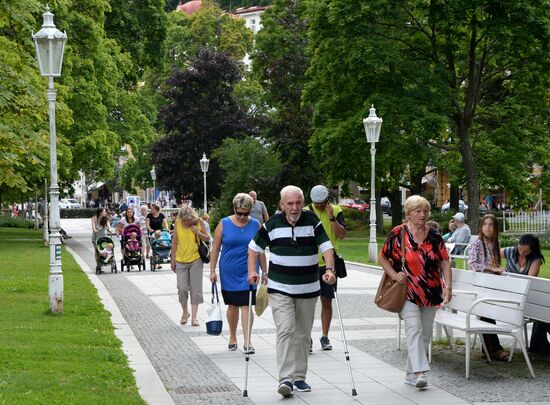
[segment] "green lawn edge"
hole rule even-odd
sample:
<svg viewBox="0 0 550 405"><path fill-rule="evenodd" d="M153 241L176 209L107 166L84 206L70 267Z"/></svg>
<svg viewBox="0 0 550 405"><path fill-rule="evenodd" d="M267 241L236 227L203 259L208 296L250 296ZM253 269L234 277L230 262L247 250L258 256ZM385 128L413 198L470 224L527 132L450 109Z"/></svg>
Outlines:
<svg viewBox="0 0 550 405"><path fill-rule="evenodd" d="M121 341L115 336L109 313L104 309L97 292L85 273L80 269L72 256L63 249L64 303L64 314L54 315L49 312L48 290L49 250L41 245L42 231L0 228L0 256L3 262L0 274L0 300L3 304L3 313L0 319L0 403L13 405L24 404L145 404L139 395L132 371L128 365L128 360L121 348Z"/></svg>

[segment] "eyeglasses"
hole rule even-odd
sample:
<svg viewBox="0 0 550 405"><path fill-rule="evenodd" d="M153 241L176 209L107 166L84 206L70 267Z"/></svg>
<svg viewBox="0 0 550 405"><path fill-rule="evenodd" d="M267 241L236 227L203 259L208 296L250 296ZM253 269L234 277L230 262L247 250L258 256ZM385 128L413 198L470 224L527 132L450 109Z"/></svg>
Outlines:
<svg viewBox="0 0 550 405"><path fill-rule="evenodd" d="M247 212L239 212L235 210L235 215L243 217L245 217L249 216L250 212L249 211Z"/></svg>
<svg viewBox="0 0 550 405"><path fill-rule="evenodd" d="M294 227L291 227L292 237L291 245L294 250L295 248L295 251L300 252L301 250L294 232Z"/></svg>

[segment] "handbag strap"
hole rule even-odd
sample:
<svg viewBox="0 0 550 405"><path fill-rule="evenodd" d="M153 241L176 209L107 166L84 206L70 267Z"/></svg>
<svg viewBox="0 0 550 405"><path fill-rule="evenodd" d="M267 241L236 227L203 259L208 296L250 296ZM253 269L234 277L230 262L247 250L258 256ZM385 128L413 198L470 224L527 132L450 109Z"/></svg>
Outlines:
<svg viewBox="0 0 550 405"><path fill-rule="evenodd" d="M214 294L216 298L216 303L220 304L219 303L219 299L217 287L217 283L215 282L214 282L212 284L212 297L211 301L213 305L214 303Z"/></svg>
<svg viewBox="0 0 550 405"><path fill-rule="evenodd" d="M401 227L401 268L405 275L406 276L407 275L406 266L405 267L406 262L405 253L406 253L405 240L405 225L404 223Z"/></svg>

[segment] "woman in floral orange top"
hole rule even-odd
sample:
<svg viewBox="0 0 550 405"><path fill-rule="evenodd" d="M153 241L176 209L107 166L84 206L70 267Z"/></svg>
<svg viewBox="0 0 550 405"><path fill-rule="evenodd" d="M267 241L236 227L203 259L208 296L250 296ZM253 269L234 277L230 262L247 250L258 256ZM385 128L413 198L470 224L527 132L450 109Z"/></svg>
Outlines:
<svg viewBox="0 0 550 405"><path fill-rule="evenodd" d="M452 276L448 253L441 235L435 230L427 225L427 221L430 214L430 203L422 197L417 195L407 198L404 208L408 223L393 228L380 252L379 261L384 270L393 280L407 283L407 299L400 315L404 322L408 351L405 384L414 385L419 388L423 388L427 386L426 372L430 370L426 354L432 335L435 313L439 304L449 302L451 298L451 286ZM401 271L401 259L402 255L401 240L401 232L404 228L405 266L407 275ZM441 270L443 270L446 283L445 289L442 285Z"/></svg>

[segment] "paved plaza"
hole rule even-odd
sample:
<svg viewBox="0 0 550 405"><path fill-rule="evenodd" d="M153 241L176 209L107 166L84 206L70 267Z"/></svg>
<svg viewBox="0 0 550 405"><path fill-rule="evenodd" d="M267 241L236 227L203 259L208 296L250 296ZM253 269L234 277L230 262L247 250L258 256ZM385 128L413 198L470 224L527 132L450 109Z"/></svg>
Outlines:
<svg viewBox="0 0 550 405"><path fill-rule="evenodd" d="M113 324L134 372L140 393L149 404L304 404L427 404L469 404L496 403L489 397L483 402L469 402L434 384L422 391L404 384L404 361L399 368L381 360L361 349L364 345L354 343L368 341L370 346L392 338L397 349L397 317L376 308L372 302L381 274L378 270L355 264L348 264L348 278L339 280L339 294L350 352L353 374L358 395L353 398L335 306L330 336L334 350L321 352L319 342L321 334L319 304L313 330L314 352L310 357L307 381L311 384L313 391L308 393L296 393L293 399L283 399L277 392L275 348L276 334L270 307L254 323L252 341L257 353L250 356L248 387L248 399L242 396L245 372L245 357L240 351L230 352L227 348L228 340L227 322L224 318L224 330L221 336L206 335L204 324L210 296L208 265L204 267L204 294L206 303L199 307L200 327L180 326L181 308L177 299L176 277L167 264L156 272L148 271L112 274L108 272L96 277L89 219L62 220L62 226L72 237L65 245L95 285L106 308L112 315ZM520 404L550 404L547 392L534 402L498 402ZM455 377L461 385L465 382L462 370L458 370ZM120 262L120 250L116 250L116 258ZM239 344L244 343L239 332Z"/></svg>

